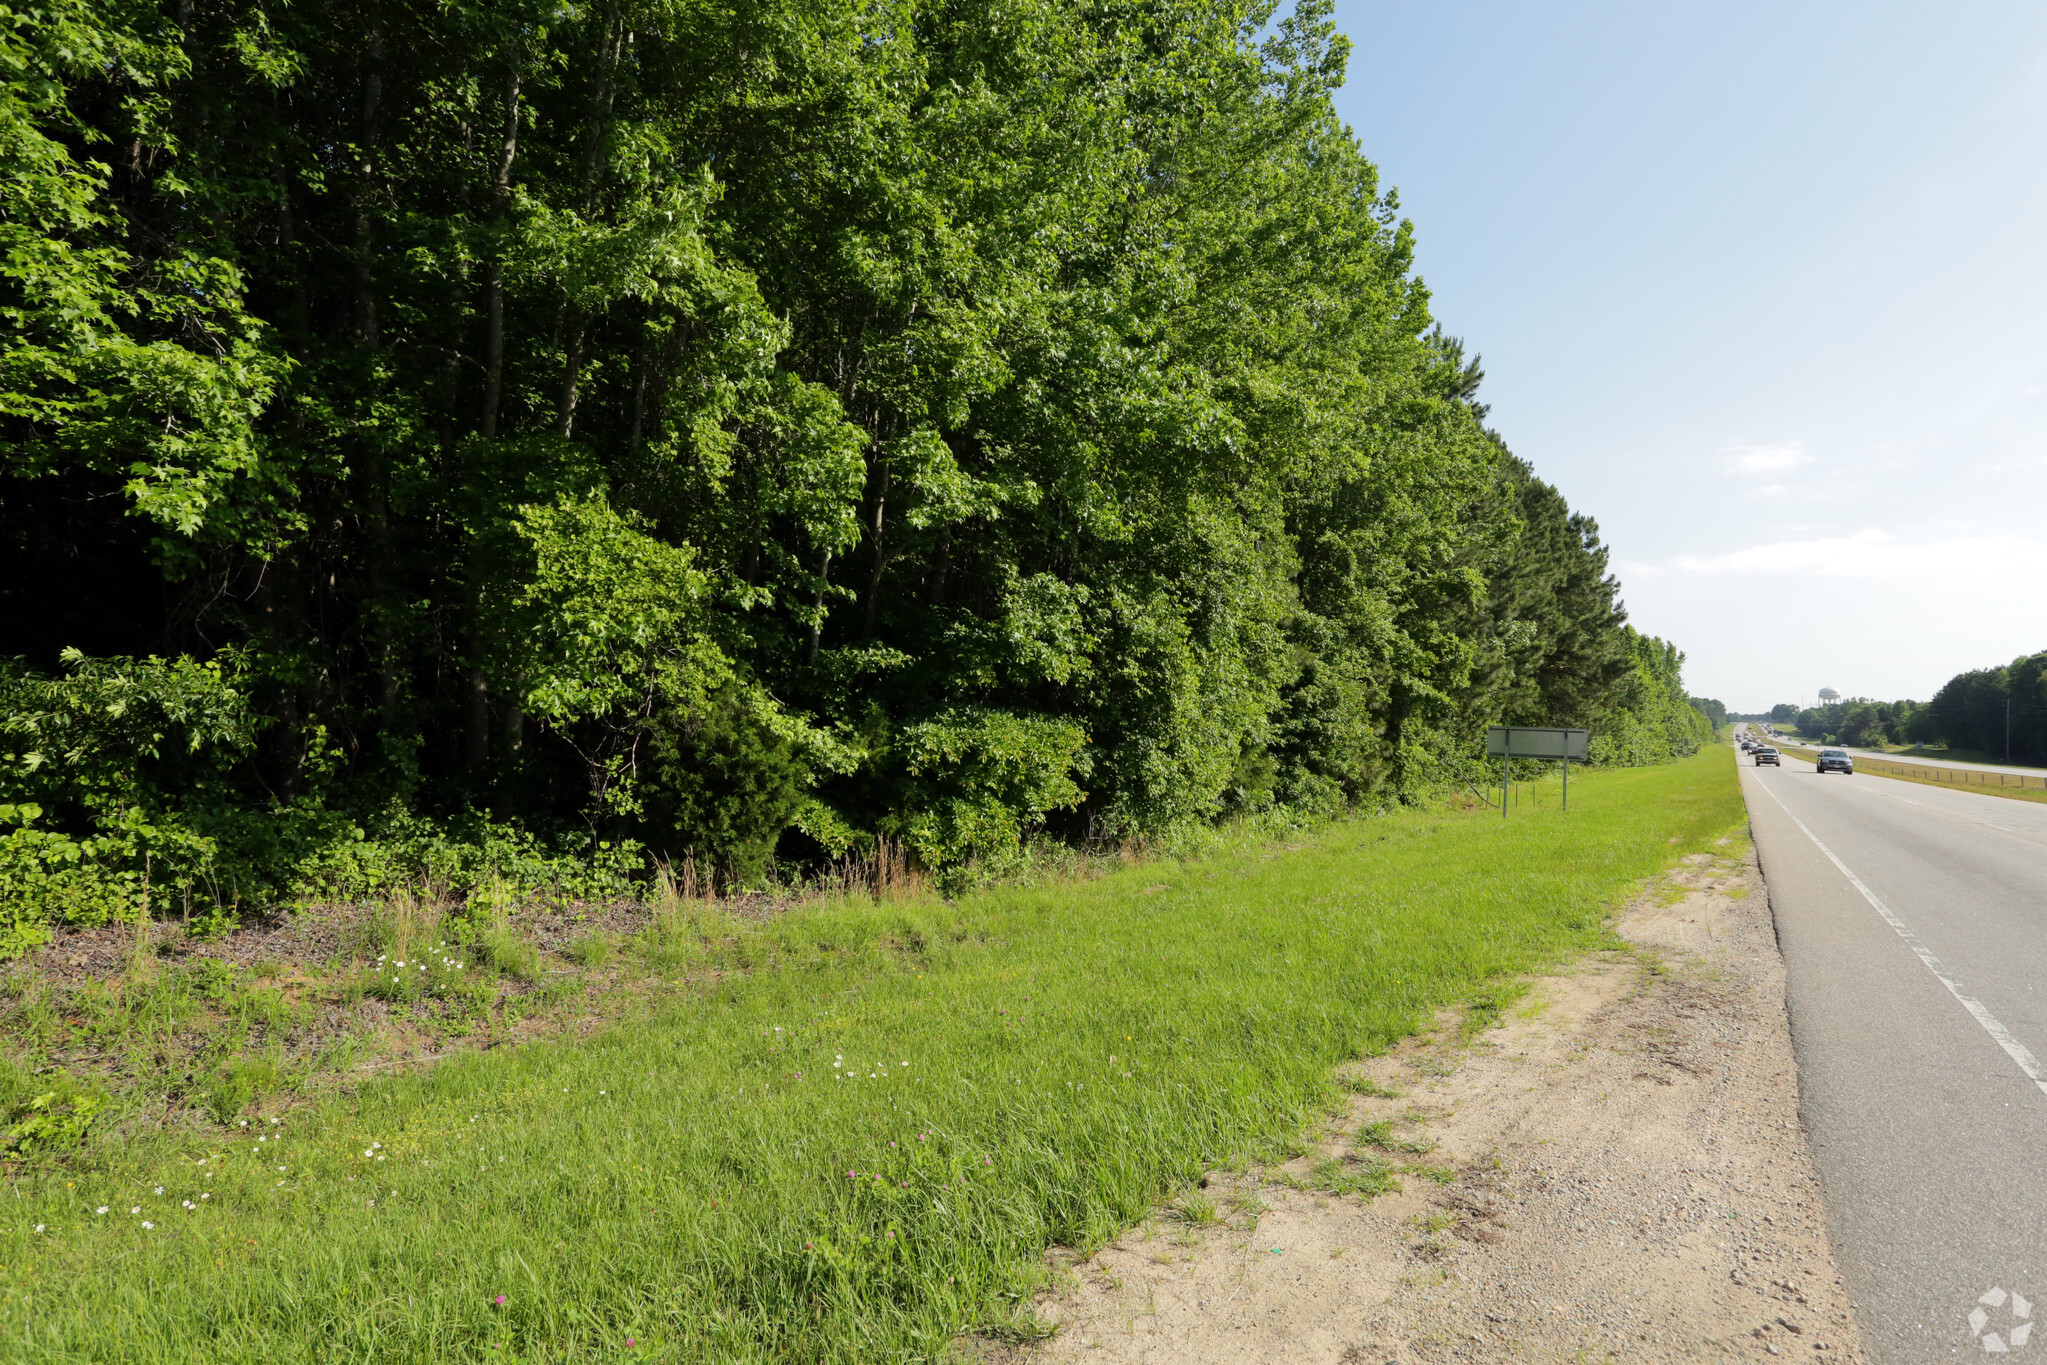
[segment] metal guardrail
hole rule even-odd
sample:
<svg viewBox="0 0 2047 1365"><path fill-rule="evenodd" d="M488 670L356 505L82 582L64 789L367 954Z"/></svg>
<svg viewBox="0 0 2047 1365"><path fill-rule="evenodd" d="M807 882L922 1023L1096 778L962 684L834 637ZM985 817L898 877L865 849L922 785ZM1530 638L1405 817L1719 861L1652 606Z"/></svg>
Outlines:
<svg viewBox="0 0 2047 1365"><path fill-rule="evenodd" d="M1939 784L1978 789L2002 789L2013 792L2032 790L2047 793L2047 777L1979 770L1940 768L1925 764L1900 764L1853 755L1856 772L1870 772ZM1817 761L1816 751L1781 743L1772 747L1810 761Z"/></svg>

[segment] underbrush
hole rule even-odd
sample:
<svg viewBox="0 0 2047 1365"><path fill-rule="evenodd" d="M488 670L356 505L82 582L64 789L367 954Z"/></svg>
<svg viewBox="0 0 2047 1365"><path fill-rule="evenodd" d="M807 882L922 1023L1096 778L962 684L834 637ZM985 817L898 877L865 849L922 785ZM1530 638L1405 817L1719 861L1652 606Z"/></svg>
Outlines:
<svg viewBox="0 0 2047 1365"><path fill-rule="evenodd" d="M1218 1165L1281 1159L1338 1103L1337 1067L1428 1025L1444 1004L1506 999L1501 982L1598 942L1606 915L1646 879L1742 821L1731 752L1718 747L1676 766L1601 772L1573 781L1571 811L1417 812L1357 821L1054 885L992 888L956 899L841 895L754 920L683 900L625 934L584 928L559 940L599 964L577 972L647 973L615 1028L460 1055L310 1105L152 1136L131 1124L120 1143L88 1138L61 1158L18 1156L0 1244L0 1352L20 1359L823 1360L941 1359L961 1334L1028 1335L1050 1245L1092 1250L1155 1207ZM1382 1158L1363 1155L1317 1173L1325 1185L1367 1195L1395 1177ZM153 1007L159 1029L203 1009L190 987ZM235 1073L253 1094L283 1073Z"/></svg>

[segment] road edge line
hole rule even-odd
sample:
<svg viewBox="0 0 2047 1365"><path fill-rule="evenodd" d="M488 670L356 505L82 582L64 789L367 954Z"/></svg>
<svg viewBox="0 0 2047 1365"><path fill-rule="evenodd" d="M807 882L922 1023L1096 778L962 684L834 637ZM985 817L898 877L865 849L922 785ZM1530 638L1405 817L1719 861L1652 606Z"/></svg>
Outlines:
<svg viewBox="0 0 2047 1365"><path fill-rule="evenodd" d="M2019 1040L1978 1001L1964 991L1958 982L1949 976L1941 962L1906 924L1848 868L1846 864L1767 787L1762 787L1758 778L1758 785L1780 809L1861 894L1950 993L2042 1092L2047 1095L2047 1070L2023 1043Z"/></svg>

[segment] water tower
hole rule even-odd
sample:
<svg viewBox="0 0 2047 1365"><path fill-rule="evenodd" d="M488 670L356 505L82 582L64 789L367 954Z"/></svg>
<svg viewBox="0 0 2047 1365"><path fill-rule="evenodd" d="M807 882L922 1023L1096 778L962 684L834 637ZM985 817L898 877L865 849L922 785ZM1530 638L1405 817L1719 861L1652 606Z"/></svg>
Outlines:
<svg viewBox="0 0 2047 1365"><path fill-rule="evenodd" d="M1822 687L1818 692L1817 697L1823 704L1833 702L1839 699L1841 694L1836 690L1830 687Z"/></svg>

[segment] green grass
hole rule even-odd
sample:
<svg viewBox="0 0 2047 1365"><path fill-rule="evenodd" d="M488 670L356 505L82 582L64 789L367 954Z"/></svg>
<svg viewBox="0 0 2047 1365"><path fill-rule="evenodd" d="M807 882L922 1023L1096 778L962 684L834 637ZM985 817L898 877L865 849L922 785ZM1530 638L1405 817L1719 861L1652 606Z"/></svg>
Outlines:
<svg viewBox="0 0 2047 1365"><path fill-rule="evenodd" d="M2031 762L2023 758L2014 758L1991 751L1959 748L1933 747L1921 745L1886 744L1876 747L1879 752L1932 760L1973 764L2042 768L2047 765Z"/></svg>
<svg viewBox="0 0 2047 1365"><path fill-rule="evenodd" d="M2035 776L1964 769L1945 769L1909 763L1898 763L1858 756L1854 763L1858 774L2032 802L2047 802L2047 779ZM1780 751L1810 762L1817 762L1817 750L1791 745L1779 745Z"/></svg>
<svg viewBox="0 0 2047 1365"><path fill-rule="evenodd" d="M1434 1150L1436 1143L1430 1138L1402 1139L1395 1136L1396 1121L1390 1119L1366 1123L1356 1134L1356 1145L1412 1155L1425 1155Z"/></svg>
<svg viewBox="0 0 2047 1365"><path fill-rule="evenodd" d="M1025 1333L1049 1244L1093 1249L1216 1165L1298 1149L1303 1128L1337 1104L1335 1067L1432 1023L1432 1012L1594 943L1617 901L1680 855L1706 848L1744 820L1730 750L1718 747L1677 766L1589 774L1575 782L1570 813L1420 812L1353 821L1195 862L1142 865L1089 883L987 892L953 903L833 904L733 928L703 965L703 989L593 1038L462 1055L269 1124L90 1148L64 1165L17 1165L0 1197L0 1357L40 1361L772 1360L865 1362L943 1358L961 1332Z"/></svg>
<svg viewBox="0 0 2047 1365"><path fill-rule="evenodd" d="M1382 1160L1360 1158L1351 1160L1329 1159L1318 1162L1305 1180L1298 1183L1303 1188L1337 1196L1360 1195L1368 1199L1400 1188L1391 1168Z"/></svg>

